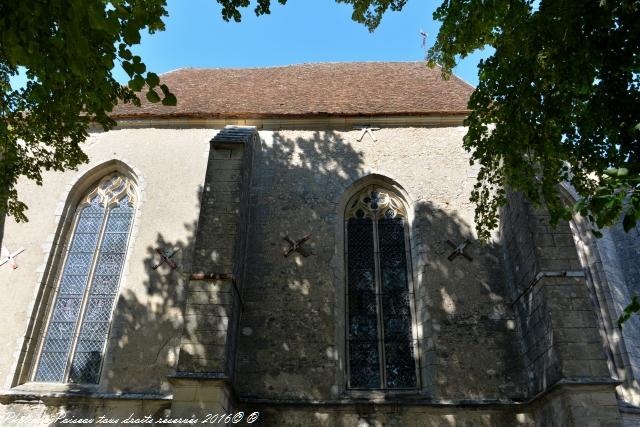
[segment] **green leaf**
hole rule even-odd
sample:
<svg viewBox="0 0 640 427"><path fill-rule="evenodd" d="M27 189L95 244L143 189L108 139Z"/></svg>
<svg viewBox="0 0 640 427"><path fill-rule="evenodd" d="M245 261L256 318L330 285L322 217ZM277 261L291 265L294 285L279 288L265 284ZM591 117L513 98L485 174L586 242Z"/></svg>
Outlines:
<svg viewBox="0 0 640 427"><path fill-rule="evenodd" d="M168 93L170 94L166 94L164 99L162 101L162 105L169 106L176 106L177 104L177 99L174 94Z"/></svg>
<svg viewBox="0 0 640 427"><path fill-rule="evenodd" d="M137 92L141 91L145 83L145 80L140 75L136 75L133 79L129 81L128 85L132 90Z"/></svg>
<svg viewBox="0 0 640 427"><path fill-rule="evenodd" d="M138 29L133 26L126 26L123 31L123 38L126 44L131 45L139 44L141 39L140 34Z"/></svg>
<svg viewBox="0 0 640 427"><path fill-rule="evenodd" d="M625 232L629 232L631 229L635 227L637 220L635 213L636 212L629 212L627 213L626 213L623 219L623 227Z"/></svg>
<svg viewBox="0 0 640 427"><path fill-rule="evenodd" d="M131 60L133 57L132 53L128 48L127 50L127 45L121 43L118 48L118 55L123 59L127 60Z"/></svg>
<svg viewBox="0 0 640 427"><path fill-rule="evenodd" d="M131 77L133 77L135 73L135 71L133 67L133 64L127 61L123 61L122 63L122 67L127 74Z"/></svg>
<svg viewBox="0 0 640 427"><path fill-rule="evenodd" d="M144 63L142 63L138 62L140 63L134 63L132 67L134 72L134 73L142 75L146 70L146 67Z"/></svg>
<svg viewBox="0 0 640 427"><path fill-rule="evenodd" d="M633 295L630 304L627 305L619 318L617 322L620 329L623 325L634 313L640 312L640 302L638 301L638 297L635 295Z"/></svg>
<svg viewBox="0 0 640 427"><path fill-rule="evenodd" d="M109 70L111 70L114 66L114 57L110 55L103 55L101 59L101 62L103 66Z"/></svg>
<svg viewBox="0 0 640 427"><path fill-rule="evenodd" d="M156 87L159 84L160 80L157 74L155 73L150 72L148 73L147 74L146 81L150 88Z"/></svg>
<svg viewBox="0 0 640 427"><path fill-rule="evenodd" d="M160 101L160 98L158 94L152 89L151 89L147 92L146 96L147 100L152 103L156 103Z"/></svg>

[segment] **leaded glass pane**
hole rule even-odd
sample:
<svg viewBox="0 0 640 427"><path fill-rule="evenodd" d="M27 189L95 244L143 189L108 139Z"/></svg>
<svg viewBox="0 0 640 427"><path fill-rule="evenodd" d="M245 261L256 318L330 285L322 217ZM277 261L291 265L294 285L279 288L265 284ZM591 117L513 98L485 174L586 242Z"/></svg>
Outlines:
<svg viewBox="0 0 640 427"><path fill-rule="evenodd" d="M384 192L380 192L370 187L366 193L359 193L348 209L350 217L347 222L347 281L349 329L348 334L350 378L350 386L354 388L383 388L392 389L415 388L417 384L414 354L415 345L412 335L411 298L407 268L405 236L405 223L406 211L396 197ZM379 332L379 324L383 329L384 333ZM376 232L377 242L372 241ZM385 353L379 354L381 346ZM380 369L381 358L384 371Z"/></svg>
<svg viewBox="0 0 640 427"><path fill-rule="evenodd" d="M364 315L355 315L350 317L350 340L378 340L377 323L377 315L375 313L371 315L362 314Z"/></svg>
<svg viewBox="0 0 640 427"><path fill-rule="evenodd" d="M378 340L378 322L374 275L375 271L373 229L373 221L369 218L353 218L348 221L347 229L348 237L348 246L347 250L348 264L349 337L351 386L359 388L380 388L380 381Z"/></svg>
<svg viewBox="0 0 640 427"><path fill-rule="evenodd" d="M377 314L376 295L372 292L359 292L354 294L349 294L349 320L350 318L349 337L352 340L378 340L378 319Z"/></svg>
<svg viewBox="0 0 640 427"><path fill-rule="evenodd" d="M380 252L380 262L382 286L382 292L406 292L408 289L406 257L404 230L405 228L403 219L398 218L380 220L378 224L378 229Z"/></svg>
<svg viewBox="0 0 640 427"><path fill-rule="evenodd" d="M67 352L43 352L40 357L39 365L36 377L36 381L51 382L62 382L64 378L64 374L67 360Z"/></svg>
<svg viewBox="0 0 640 427"><path fill-rule="evenodd" d="M75 325L71 322L56 322L51 324L48 331L48 337L51 339L65 339L73 334L73 329Z"/></svg>
<svg viewBox="0 0 640 427"><path fill-rule="evenodd" d="M356 388L380 388L381 384L379 363L378 340L365 342L359 341L350 341L349 347L350 369L350 386Z"/></svg>
<svg viewBox="0 0 640 427"><path fill-rule="evenodd" d="M96 241L98 237L96 233L93 232L89 233L78 233L75 235L70 248L71 252L77 252L88 253L93 254L96 245ZM102 219L100 217L100 222Z"/></svg>
<svg viewBox="0 0 640 427"><path fill-rule="evenodd" d="M411 313L409 305L409 294L405 294L387 295L383 295L382 307L384 328L384 340L411 340Z"/></svg>
<svg viewBox="0 0 640 427"><path fill-rule="evenodd" d="M100 183L89 204L80 210L61 275L58 292L43 345L35 376L35 381L43 381L93 383L98 382L103 349L108 333L111 314L125 257L130 227L134 212L134 208L129 197L133 195L131 182L116 174ZM72 360L69 370L69 379L64 377L70 355ZM125 196L119 203L112 205L115 199L122 196L123 192ZM92 278L88 281L88 275L93 269ZM111 206L105 211L105 205Z"/></svg>
<svg viewBox="0 0 640 427"><path fill-rule="evenodd" d="M93 297L89 299L86 310L84 322L105 322L109 320L112 300L108 298L93 298Z"/></svg>
<svg viewBox="0 0 640 427"><path fill-rule="evenodd" d="M113 253L101 251L98 260L96 267L96 275L118 276L122 263L124 259L124 254L118 253Z"/></svg>
<svg viewBox="0 0 640 427"><path fill-rule="evenodd" d="M64 298L61 296L59 296L54 309L52 320L54 322L62 321L63 322L75 322L77 319L82 300L79 298Z"/></svg>
<svg viewBox="0 0 640 427"><path fill-rule="evenodd" d="M375 292L375 284L374 273L372 269L361 269L349 268L349 279L350 291L353 292L363 291L364 292Z"/></svg>
<svg viewBox="0 0 640 427"><path fill-rule="evenodd" d="M408 289L408 285L406 271L400 268L391 268L381 259L381 280L383 292L387 293L392 292L406 292ZM384 258L383 253L380 258Z"/></svg>
<svg viewBox="0 0 640 427"><path fill-rule="evenodd" d="M78 383L98 383L99 377L98 378L101 363L102 355L101 351L92 351L88 352L76 352L71 368L68 381Z"/></svg>
<svg viewBox="0 0 640 427"><path fill-rule="evenodd" d="M126 249L128 234L126 233L111 233L104 236L103 247L105 251L111 252L124 253Z"/></svg>
<svg viewBox="0 0 640 427"><path fill-rule="evenodd" d="M373 292L359 292L350 294L349 303L349 310L351 314L356 315L375 315L377 311L376 296Z"/></svg>
<svg viewBox="0 0 640 427"><path fill-rule="evenodd" d="M382 299L382 318L384 330L385 362L387 388L406 388L415 387L416 383L415 372L415 363L413 351L411 325L411 295L408 291L407 270L405 244L405 226L402 218L385 218L378 221L378 234L379 238Z"/></svg>
<svg viewBox="0 0 640 427"><path fill-rule="evenodd" d="M66 274L62 277L61 281L59 293L65 295L80 295L84 292L86 281L86 275L74 275Z"/></svg>
<svg viewBox="0 0 640 427"><path fill-rule="evenodd" d="M92 286L92 293L97 294L112 294L116 293L118 286L118 276L107 276L94 275Z"/></svg>
<svg viewBox="0 0 640 427"><path fill-rule="evenodd" d="M54 339L50 337L48 338L45 344L44 351L49 352L57 352L66 353L69 349L71 341L70 336L65 339Z"/></svg>
<svg viewBox="0 0 640 427"><path fill-rule="evenodd" d="M66 265L64 271L64 275L87 275L91 266L92 256L91 253L70 253L67 259Z"/></svg>
<svg viewBox="0 0 640 427"><path fill-rule="evenodd" d="M80 211L63 269L58 295L57 295L35 378L36 381L63 381L67 362L73 340L87 281L87 275L90 269L96 244L104 214L104 209L97 198Z"/></svg>
<svg viewBox="0 0 640 427"><path fill-rule="evenodd" d="M373 271L374 267L373 250L374 252L373 239L373 224L371 218L351 218L348 222L348 257L349 271L358 270L362 270Z"/></svg>
<svg viewBox="0 0 640 427"><path fill-rule="evenodd" d="M386 218L379 220L378 225L380 244L381 247L390 245L397 246L404 246L404 220L401 218Z"/></svg>
<svg viewBox="0 0 640 427"><path fill-rule="evenodd" d="M94 322L96 323L88 322L83 323L82 334L87 340L98 340L102 339L108 333L109 325L103 322Z"/></svg>
<svg viewBox="0 0 640 427"><path fill-rule="evenodd" d="M382 307L385 317L394 318L405 318L409 324L411 318L410 309L410 299L411 297L409 293L401 293L386 293L382 295Z"/></svg>
<svg viewBox="0 0 640 427"><path fill-rule="evenodd" d="M106 231L107 233L118 232L127 232L129 223L131 214L127 213L111 213L110 216Z"/></svg>
<svg viewBox="0 0 640 427"><path fill-rule="evenodd" d="M412 341L408 340L385 340L386 375L387 385L388 388L411 388L416 387L415 362Z"/></svg>
<svg viewBox="0 0 640 427"><path fill-rule="evenodd" d="M119 204L110 208L108 215L104 234L102 239L83 320L70 372L70 382L94 383L98 381L102 354L108 333L110 319L117 290L117 286L124 262L130 225L133 217L133 209L128 202L128 198L124 198Z"/></svg>

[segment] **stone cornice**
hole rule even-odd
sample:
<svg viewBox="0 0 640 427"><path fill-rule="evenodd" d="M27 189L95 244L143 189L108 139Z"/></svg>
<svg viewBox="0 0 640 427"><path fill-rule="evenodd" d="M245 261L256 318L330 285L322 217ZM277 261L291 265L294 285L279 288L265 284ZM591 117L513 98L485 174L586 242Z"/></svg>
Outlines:
<svg viewBox="0 0 640 427"><path fill-rule="evenodd" d="M462 126L467 114L444 114L414 115L350 116L314 116L227 118L170 117L142 117L116 118L118 125L113 129L148 128L206 128L219 129L229 125L244 126L253 126L260 130L322 130L326 129L341 130L352 130L357 126L396 127L439 127ZM91 130L100 130L99 125L93 124Z"/></svg>

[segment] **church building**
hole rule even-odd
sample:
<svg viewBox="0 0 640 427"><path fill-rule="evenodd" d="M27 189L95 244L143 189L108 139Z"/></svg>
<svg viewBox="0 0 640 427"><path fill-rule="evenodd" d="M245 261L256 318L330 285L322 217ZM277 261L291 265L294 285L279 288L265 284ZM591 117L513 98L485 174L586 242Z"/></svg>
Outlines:
<svg viewBox="0 0 640 427"><path fill-rule="evenodd" d="M68 425L71 421L117 425L233 425L347 427L424 426L640 426L640 321L634 317L619 330L616 320L640 288L640 225L626 234L620 225L608 228L598 240L582 217L551 227L547 213L513 192L501 213L501 224L487 243L477 240L471 194L479 170L463 147L468 99L475 88L454 76L447 80L420 61L310 64L246 69L179 69L160 76L179 100L175 108L142 101L142 106L118 105L111 114L119 126L108 132L93 128L83 148L91 160L76 171L44 172L42 187L27 179L18 183L19 198L29 206L26 224L6 217L0 259L0 346L0 425ZM569 206L579 199L571 187L557 189Z"/></svg>

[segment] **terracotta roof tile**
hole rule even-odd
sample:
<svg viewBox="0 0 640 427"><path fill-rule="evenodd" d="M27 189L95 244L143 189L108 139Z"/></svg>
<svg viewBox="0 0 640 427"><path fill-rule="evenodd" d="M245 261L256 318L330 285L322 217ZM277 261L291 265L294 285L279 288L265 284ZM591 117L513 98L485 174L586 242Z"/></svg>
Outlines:
<svg viewBox="0 0 640 427"><path fill-rule="evenodd" d="M422 62L362 62L358 63L330 63L308 64L262 68L226 69L201 69L189 68L179 69L162 75L161 80L169 86L178 99L178 105L173 108L147 102L145 97L141 95L142 107L136 107L130 104L121 104L115 107L112 114L113 118L164 117L236 118L328 115L345 116L368 115L398 115L445 114L466 113L468 99L473 90L472 86L453 75L448 81L441 78L439 69L430 69Z"/></svg>

